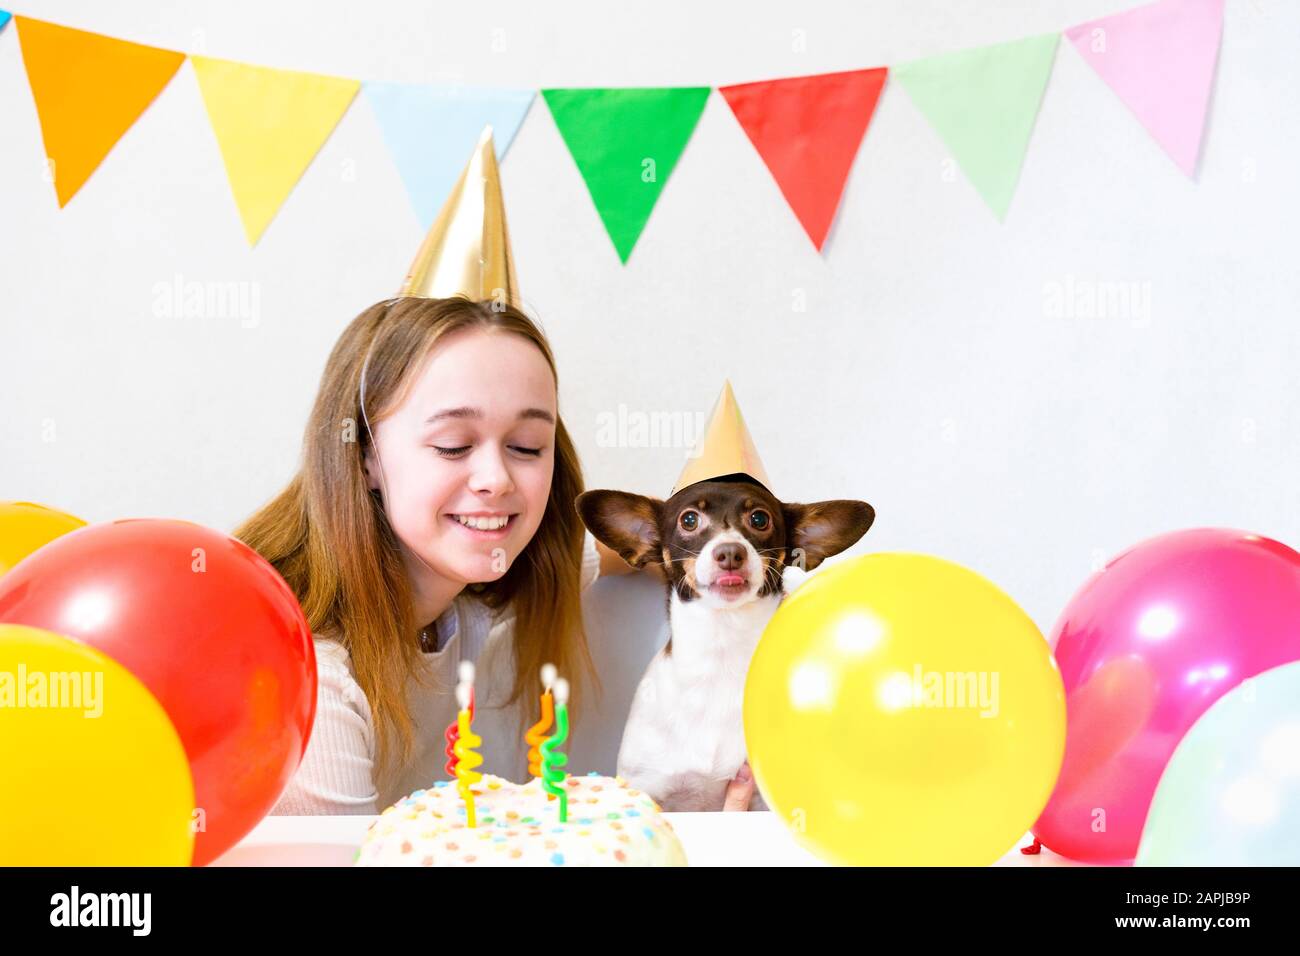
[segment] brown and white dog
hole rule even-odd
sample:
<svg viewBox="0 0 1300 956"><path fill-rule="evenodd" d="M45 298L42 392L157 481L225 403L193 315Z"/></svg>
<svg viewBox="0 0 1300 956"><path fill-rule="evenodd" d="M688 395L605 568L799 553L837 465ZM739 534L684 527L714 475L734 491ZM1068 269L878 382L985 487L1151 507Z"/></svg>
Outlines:
<svg viewBox="0 0 1300 956"><path fill-rule="evenodd" d="M693 483L665 501L618 491L594 490L577 498L578 511L593 535L637 568L661 564L668 584L669 641L651 662L635 693L617 760L617 773L669 811L721 810L728 784L747 760L742 723L743 690L749 663L763 630L784 596L783 571L789 566L811 571L825 558L849 548L870 528L876 513L863 501L835 500L807 504L783 503L745 475L727 475L720 479ZM757 789L749 808L765 809Z"/></svg>

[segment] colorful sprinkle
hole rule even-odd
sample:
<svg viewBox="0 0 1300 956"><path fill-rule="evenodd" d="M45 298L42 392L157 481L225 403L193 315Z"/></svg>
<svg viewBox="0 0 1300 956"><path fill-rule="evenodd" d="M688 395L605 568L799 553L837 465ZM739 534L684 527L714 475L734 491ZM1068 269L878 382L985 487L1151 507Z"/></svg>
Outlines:
<svg viewBox="0 0 1300 956"><path fill-rule="evenodd" d="M458 863L543 861L556 866L567 865L565 840L580 840L607 865L630 863L634 846L638 852L661 853L660 835L673 844L672 826L655 816L651 808L659 809L649 794L630 788L622 777L607 777L594 770L582 776L568 775L569 797L577 811L564 825L556 821L557 804L545 802L537 777L520 786L486 773L474 792L482 796L478 830L467 829L467 806L456 794L455 781L438 780L391 805L370 825L364 845L356 853L352 862L364 864L379 860L395 846L422 866L445 865L449 860ZM540 845L541 851L529 851L527 847Z"/></svg>

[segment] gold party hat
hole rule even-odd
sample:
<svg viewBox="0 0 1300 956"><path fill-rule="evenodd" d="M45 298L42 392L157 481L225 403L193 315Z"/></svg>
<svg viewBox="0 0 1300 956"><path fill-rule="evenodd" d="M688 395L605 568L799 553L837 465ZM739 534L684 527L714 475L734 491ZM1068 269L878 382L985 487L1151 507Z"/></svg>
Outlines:
<svg viewBox="0 0 1300 956"><path fill-rule="evenodd" d="M464 293L472 300L501 299L515 306L521 305L508 233L492 131L491 125L485 127L463 172L418 251L398 294L406 297L441 298Z"/></svg>
<svg viewBox="0 0 1300 956"><path fill-rule="evenodd" d="M770 491L770 483L734 396L729 381L725 381L723 389L713 409L703 434L695 446L687 463L672 490L672 495L694 483L738 474L747 476Z"/></svg>

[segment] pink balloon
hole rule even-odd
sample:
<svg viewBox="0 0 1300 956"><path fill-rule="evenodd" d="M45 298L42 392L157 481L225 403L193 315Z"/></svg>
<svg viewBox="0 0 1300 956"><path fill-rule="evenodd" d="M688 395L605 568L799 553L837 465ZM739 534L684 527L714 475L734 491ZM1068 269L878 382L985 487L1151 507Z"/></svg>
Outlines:
<svg viewBox="0 0 1300 956"><path fill-rule="evenodd" d="M1057 622L1050 638L1066 689L1068 721L1065 757L1056 789L1032 831L1043 844L1066 857L1088 861L1126 861L1134 858L1155 788L1177 744L1200 715L1233 686L1268 669L1300 659L1300 554L1275 540L1230 529L1193 529L1161 535L1139 543L1115 558L1076 593Z"/></svg>

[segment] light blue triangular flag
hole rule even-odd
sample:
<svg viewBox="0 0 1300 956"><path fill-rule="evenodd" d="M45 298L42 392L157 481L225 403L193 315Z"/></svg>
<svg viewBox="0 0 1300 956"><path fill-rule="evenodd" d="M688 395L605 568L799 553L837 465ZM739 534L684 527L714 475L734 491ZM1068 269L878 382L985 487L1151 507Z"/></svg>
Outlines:
<svg viewBox="0 0 1300 956"><path fill-rule="evenodd" d="M465 166L485 125L491 124L498 162L503 159L535 96L535 90L481 88L458 86L435 86L376 82L365 84L366 93L379 120L386 141L405 184L418 218L426 230L430 227Z"/></svg>
<svg viewBox="0 0 1300 956"><path fill-rule="evenodd" d="M0 10L0 30L3 30L5 26L11 18L11 15L8 11Z"/></svg>

